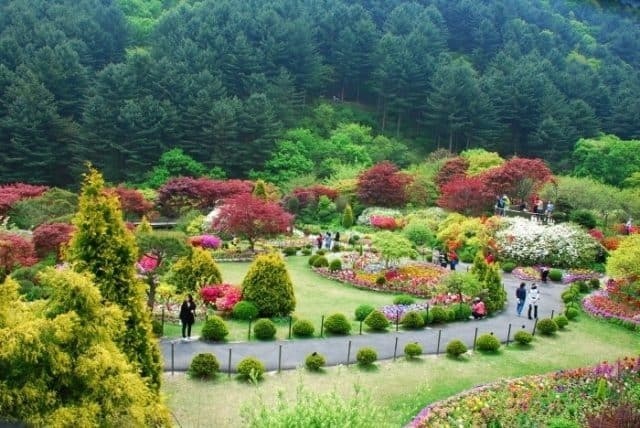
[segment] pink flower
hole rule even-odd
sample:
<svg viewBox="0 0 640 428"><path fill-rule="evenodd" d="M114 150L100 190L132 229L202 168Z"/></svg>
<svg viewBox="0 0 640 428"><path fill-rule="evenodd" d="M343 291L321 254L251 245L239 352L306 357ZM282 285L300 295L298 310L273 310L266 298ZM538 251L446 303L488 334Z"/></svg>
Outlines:
<svg viewBox="0 0 640 428"><path fill-rule="evenodd" d="M148 273L154 271L158 266L158 259L152 255L145 254L139 261L136 266L140 273Z"/></svg>

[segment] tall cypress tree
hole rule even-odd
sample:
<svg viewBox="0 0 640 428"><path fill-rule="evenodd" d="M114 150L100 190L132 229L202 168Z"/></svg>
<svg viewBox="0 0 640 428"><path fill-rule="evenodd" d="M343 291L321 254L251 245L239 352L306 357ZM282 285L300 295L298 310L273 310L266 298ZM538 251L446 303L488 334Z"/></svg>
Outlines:
<svg viewBox="0 0 640 428"><path fill-rule="evenodd" d="M140 372L152 389L159 391L161 370L159 349L153 338L149 314L145 309L144 285L137 279L134 265L136 261L137 253L134 236L126 229L117 197L105 192L105 184L100 172L89 166L89 171L85 175L79 201L79 209L73 221L77 229L71 240L66 257L76 271L91 273L107 305L112 304L118 305L124 313L125 322L116 338L118 346L127 356L129 360Z"/></svg>

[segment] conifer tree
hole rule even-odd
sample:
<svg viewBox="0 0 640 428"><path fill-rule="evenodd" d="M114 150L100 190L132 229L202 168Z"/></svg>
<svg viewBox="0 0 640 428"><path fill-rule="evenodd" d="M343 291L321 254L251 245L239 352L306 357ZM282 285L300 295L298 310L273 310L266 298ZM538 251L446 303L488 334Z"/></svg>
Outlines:
<svg viewBox="0 0 640 428"><path fill-rule="evenodd" d="M348 203L345 208L342 215L342 226L346 228L350 228L353 225L354 221L353 215L353 211L350 205Z"/></svg>
<svg viewBox="0 0 640 428"><path fill-rule="evenodd" d="M255 184L255 186L253 190L253 195L258 198L265 200L267 200L267 196L266 185L264 181L262 180L257 180Z"/></svg>
<svg viewBox="0 0 640 428"><path fill-rule="evenodd" d="M95 168L89 166L89 171L85 174L79 202L79 210L73 220L76 230L69 245L66 258L77 272L89 273L93 275L94 281L107 305L112 304L118 305L124 313L125 320L121 325L121 331L116 334L118 346L155 391L159 391L161 370L159 349L153 337L149 313L145 309L145 299L144 284L137 278L134 265L137 260L137 250L133 234L126 229L117 197L106 192L103 177Z"/></svg>
<svg viewBox="0 0 640 428"><path fill-rule="evenodd" d="M242 300L247 300L253 302L257 307L261 317L269 317L278 315L285 316L291 313L295 308L296 302L292 282L284 262L279 254L274 253L257 256L251 265L243 281L242 285L243 291L242 296Z"/></svg>
<svg viewBox="0 0 640 428"><path fill-rule="evenodd" d="M489 313L492 313L503 309L507 298L503 283L502 282L498 264L494 263L493 265L488 265L487 270L484 276L484 285L487 291L485 304Z"/></svg>
<svg viewBox="0 0 640 428"><path fill-rule="evenodd" d="M479 281L483 282L486 274L488 270L489 266L483 256L481 251L478 251L474 259L473 263L471 267L471 273L474 274Z"/></svg>
<svg viewBox="0 0 640 428"><path fill-rule="evenodd" d="M189 254L178 259L172 266L170 276L170 281L176 288L179 293L189 292L193 293L203 285L212 284L218 284L222 282L222 277L218 267L210 252L204 249L197 247L191 247Z"/></svg>

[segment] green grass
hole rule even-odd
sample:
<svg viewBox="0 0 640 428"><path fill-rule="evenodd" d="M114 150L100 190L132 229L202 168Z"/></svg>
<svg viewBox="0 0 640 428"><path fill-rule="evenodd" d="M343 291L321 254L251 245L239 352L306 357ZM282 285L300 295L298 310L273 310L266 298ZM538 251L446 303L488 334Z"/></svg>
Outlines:
<svg viewBox="0 0 640 428"><path fill-rule="evenodd" d="M352 333L359 333L359 322L354 320L354 310L361 304L370 304L376 308L393 302L393 295L359 289L324 278L314 273L307 264L308 257L296 256L286 258L287 265L294 287L296 299L296 309L293 315L294 319L307 319L314 324L316 331L315 335L319 334L321 325L322 315L327 316L336 312L342 312L348 319L353 320ZM240 285L251 263L218 263L224 282ZM246 341L248 336L248 322L233 320L227 320L230 333L226 340L233 341ZM288 319L274 319L278 328L276 339L288 339ZM180 337L182 328L177 324L165 324L164 335L170 337ZM203 323L199 322L193 326L192 335L199 335ZM423 301L417 298L417 302Z"/></svg>
<svg viewBox="0 0 640 428"><path fill-rule="evenodd" d="M212 382L193 381L183 375L165 376L163 388L169 406L182 426L204 426L235 427L242 426L241 405L253 402L259 395L266 403L275 403L275 398L280 391L289 399L294 399L297 387L302 384L316 395L333 391L345 398L353 396L355 384L370 392L375 402L387 415L387 421L376 421L376 426L403 426L427 404L474 386L502 379L542 373L594 364L603 360L611 360L640 352L640 336L614 325L589 318L582 313L578 322L570 323L567 330L560 332L554 337L536 336L530 347L524 349L516 345L502 347L498 355L485 355L478 353L465 357L464 362L442 357L427 356L416 362L400 359L396 362L380 362L376 371L364 372L355 366L327 368L323 373L310 373L302 370L268 374L263 382L255 386L228 379L224 374Z"/></svg>

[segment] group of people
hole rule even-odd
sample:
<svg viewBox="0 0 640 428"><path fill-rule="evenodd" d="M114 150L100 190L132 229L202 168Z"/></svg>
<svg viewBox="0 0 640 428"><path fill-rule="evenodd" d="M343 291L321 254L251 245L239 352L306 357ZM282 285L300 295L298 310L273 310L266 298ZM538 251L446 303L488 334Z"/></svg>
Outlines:
<svg viewBox="0 0 640 428"><path fill-rule="evenodd" d="M528 304L528 319L538 319L538 305L540 301L540 294L537 286L534 282L528 291L526 288L526 284L522 282L516 292L517 304L516 311L518 316L522 316L522 313L526 304Z"/></svg>
<svg viewBox="0 0 640 428"><path fill-rule="evenodd" d="M439 264L440 266L445 268L449 266L451 270L455 270L459 260L458 256L454 249L450 249L448 252L443 249L441 250L435 250L434 253L433 262Z"/></svg>
<svg viewBox="0 0 640 428"><path fill-rule="evenodd" d="M316 245L318 249L324 248L328 250L332 249L334 245L338 244L340 240L340 234L341 233L337 232L332 236L331 232L327 231L325 234L319 233L316 238Z"/></svg>
<svg viewBox="0 0 640 428"><path fill-rule="evenodd" d="M531 211L534 215L532 219L548 221L552 216L555 207L552 201L550 200L546 202L538 196L535 196L531 205ZM495 214L501 216L505 215L505 211L509 208L511 202L506 194L501 196L496 196ZM517 206L519 211L529 211L529 206L526 200L523 199Z"/></svg>

